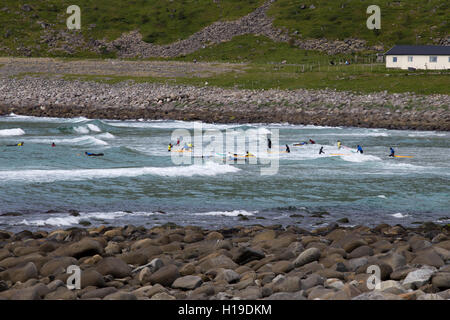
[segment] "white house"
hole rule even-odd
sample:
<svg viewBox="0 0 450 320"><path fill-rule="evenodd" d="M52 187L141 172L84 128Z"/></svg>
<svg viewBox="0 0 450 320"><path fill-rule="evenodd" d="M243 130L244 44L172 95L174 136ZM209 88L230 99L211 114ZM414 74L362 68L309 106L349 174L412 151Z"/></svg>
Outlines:
<svg viewBox="0 0 450 320"><path fill-rule="evenodd" d="M450 70L450 46L420 45L396 45L385 53L386 59L386 68L394 68L407 69L409 68L431 70Z"/></svg>

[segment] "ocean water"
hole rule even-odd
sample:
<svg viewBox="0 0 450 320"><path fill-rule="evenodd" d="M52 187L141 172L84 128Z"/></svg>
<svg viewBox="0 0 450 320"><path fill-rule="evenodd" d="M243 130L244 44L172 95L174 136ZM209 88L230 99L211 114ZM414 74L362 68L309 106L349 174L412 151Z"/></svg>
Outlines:
<svg viewBox="0 0 450 320"><path fill-rule="evenodd" d="M279 150L284 150L284 144L290 145L291 153L274 153L269 156L279 158L277 174L262 175L261 170L268 167L265 146L260 148L252 161L225 161L220 152L205 152L205 159L192 157L187 152L178 155L191 163L180 165L174 162L167 148L168 142L176 143L172 136L175 130L185 129L193 133L194 123L179 121L112 121L108 120L43 118L11 115L0 118L0 229L15 231L75 227L87 222L93 225L130 225L150 227L168 222L214 228L251 224L271 225L275 224L290 225L311 229L345 217L349 219L348 226L361 224L372 226L381 223L412 225L424 221L450 224L450 132L438 132L292 125L286 124L203 124L204 132L228 133L238 140L245 141L244 131L252 133L247 141L249 148L264 140L267 134L279 133ZM396 149L396 154L414 156L411 158L388 158L390 145ZM316 143L295 148L293 143L314 139ZM104 153L104 157L86 157L85 152ZM359 143L364 149L363 155L354 152ZM25 146L17 147L6 146L22 141ZM344 147L337 150L336 140L341 140ZM79 212L78 216L70 215L70 209ZM326 155L317 154L322 145Z"/></svg>

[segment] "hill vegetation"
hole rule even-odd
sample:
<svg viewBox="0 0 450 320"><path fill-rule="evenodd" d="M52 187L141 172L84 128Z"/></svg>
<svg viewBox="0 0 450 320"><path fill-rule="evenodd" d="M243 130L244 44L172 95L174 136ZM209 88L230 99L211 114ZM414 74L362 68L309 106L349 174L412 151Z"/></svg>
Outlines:
<svg viewBox="0 0 450 320"><path fill-rule="evenodd" d="M402 1L382 0L365 1L357 0L340 0L336 1L320 0L277 0L271 4L268 14L274 21L274 26L288 31L295 40L324 38L332 40L342 40L348 38L356 38L365 40L371 45L380 45L387 48L395 44L430 44L448 36L450 6L449 2L437 0L406 0ZM77 0L77 4L81 9L82 28L80 32L85 39L101 39L112 40L129 31L138 30L146 43L167 44L181 39L185 39L216 21L223 20L234 20L247 14L264 4L265 0L161 0L157 1L137 0L124 1L120 0ZM66 30L67 8L74 1L64 0L42 0L38 1L16 0L3 0L0 6L0 55L21 55L42 56L52 56L56 53L49 53L47 44L41 41L41 36L50 30ZM367 17L366 9L369 4L376 4L381 7L382 23L381 30L368 30L365 25ZM71 56L84 57L93 57L82 49ZM255 50L261 51L257 43L253 42ZM226 51L230 55L237 56L234 52ZM272 49L265 48L269 54ZM275 43L282 48L283 44Z"/></svg>

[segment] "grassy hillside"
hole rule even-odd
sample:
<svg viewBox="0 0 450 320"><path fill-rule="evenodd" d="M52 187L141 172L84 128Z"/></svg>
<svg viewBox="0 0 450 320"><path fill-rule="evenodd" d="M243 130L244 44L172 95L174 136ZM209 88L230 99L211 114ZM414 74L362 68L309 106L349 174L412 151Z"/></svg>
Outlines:
<svg viewBox="0 0 450 320"><path fill-rule="evenodd" d="M292 31L296 30L304 38L321 38L334 39L357 38L367 40L371 45L382 44L388 47L397 44L432 44L434 39L447 36L450 32L449 18L450 12L450 2L439 0L373 0L369 1L357 0L278 0L270 7L269 14L275 19L274 24L279 27L285 27ZM367 19L370 15L366 13L368 5L378 5L381 10L381 30L369 30L366 26Z"/></svg>
<svg viewBox="0 0 450 320"><path fill-rule="evenodd" d="M27 1L21 0L2 0L0 4L0 46L15 47L35 43L44 29L38 24L38 20L50 24L57 29L66 29L66 8L74 3L81 8L82 33L87 37L112 40L119 37L121 33L133 30L140 30L145 41L159 44L168 43L185 38L218 20L234 20L251 12L262 4L264 0L222 0L218 1L206 0L131 0L127 1L116 0L51 0ZM26 11L21 8L26 4L31 5L32 11ZM3 37L7 33L7 38Z"/></svg>
<svg viewBox="0 0 450 320"><path fill-rule="evenodd" d="M450 29L448 18L450 11L449 1L435 0L375 0L371 1L353 0L276 0L269 10L269 15L273 17L275 26L288 28L292 33L297 32L293 37L310 38L344 39L349 37L364 39L371 44L383 44L386 48L397 43L433 43L433 39L447 36ZM81 8L82 33L85 38L104 39L113 40L125 31L138 30L142 33L144 41L163 44L186 38L217 20L234 20L247 14L262 4L265 0L129 0L79 0L75 3ZM0 8L0 53L2 47L11 48L16 52L17 48L31 47L33 56L48 56L46 44L40 42L40 37L44 32L41 22L48 24L47 29L66 30L66 8L75 2L70 0L42 0L38 1L18 0L2 0ZM371 31L366 28L366 9L369 4L376 4L381 7L382 23L382 31ZM227 50L227 54L237 57L241 55L240 51ZM262 51L258 43L253 42L251 50ZM93 56L79 51L75 56ZM263 53L271 55L272 48L266 48ZM24 10L23 5L31 6L31 10ZM274 44L284 51L283 44ZM295 55L295 49L290 53Z"/></svg>
<svg viewBox="0 0 450 320"><path fill-rule="evenodd" d="M343 59L352 60L352 55L338 55L331 57L325 53L317 51L303 50L298 48L292 47L287 43L277 43L264 36L242 35L244 36L238 36L227 42L207 47L199 50L191 54L182 57L176 58L176 60L187 61L194 61L192 60L211 62L215 61L239 63L239 62L263 64L268 63L280 63L284 61L288 64L305 64L320 63L326 66L331 60L335 60Z"/></svg>
<svg viewBox="0 0 450 320"><path fill-rule="evenodd" d="M449 72L413 72L398 70L386 70L383 64L373 65L373 53L361 52L351 55L329 56L323 52L301 50L287 43L279 43L262 36L246 35L237 37L230 41L201 49L191 54L173 59L183 61L200 61L245 62L240 71L206 77L188 77L166 78L162 76L137 78L125 75L107 76L114 81L126 80L168 82L202 85L207 81L209 85L255 89L280 88L286 89L305 88L330 88L363 92L383 91L394 92L413 92L426 94L448 93L450 78ZM408 43L429 44L435 39L447 36L450 30L448 19L450 8L449 2L434 0L406 0L402 1L384 0L276 0L267 13L273 17L275 26L288 29L294 37L306 39L314 38L343 39L351 37L367 40L371 45L383 44L386 49L394 44ZM234 20L247 14L263 4L264 0L102 0L79 0L75 3L81 8L82 35L87 39L114 39L124 32L138 29L146 41L159 44L169 43L187 37L218 20ZM66 30L66 8L75 2L70 0L47 0L33 1L1 0L0 13L0 55L5 55L5 47L13 50L13 55L23 55L22 47L32 48L31 56L51 56L58 55L73 58L96 58L95 53L81 50L70 56L64 53L48 53L46 44L40 42L40 37L48 30ZM374 3L381 7L382 22L381 31L374 32L366 29L366 7ZM75 75L82 78L104 81L102 76ZM345 66L339 63L348 59L352 66ZM100 57L109 58L115 55L110 53ZM24 8L25 3L31 6L31 10ZM331 59L337 65L330 65ZM42 23L48 24L44 30Z"/></svg>

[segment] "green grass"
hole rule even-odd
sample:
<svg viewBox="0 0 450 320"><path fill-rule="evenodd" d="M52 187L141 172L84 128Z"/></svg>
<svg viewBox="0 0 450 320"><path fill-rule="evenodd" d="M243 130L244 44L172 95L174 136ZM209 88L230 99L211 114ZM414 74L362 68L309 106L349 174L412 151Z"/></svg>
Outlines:
<svg viewBox="0 0 450 320"><path fill-rule="evenodd" d="M348 59L354 59L353 55L337 55L332 57L322 52L304 50L297 48L290 47L289 44L283 42L281 43L275 42L264 36L243 35L234 38L230 41L202 49L183 57L176 58L175 60L190 61L194 60L211 62L215 61L235 63L243 62L260 63L258 64L271 63L280 63L284 61L288 64L294 64L317 63L328 64L330 60L338 61L339 59L343 60Z"/></svg>
<svg viewBox="0 0 450 320"><path fill-rule="evenodd" d="M274 25L287 28L291 31L297 30L304 38L320 38L335 39L356 38L367 40L371 45L383 44L387 47L397 44L427 44L431 42L430 37L437 38L446 37L450 28L449 23L450 2L438 0L396 0L373 0L369 1L355 0L308 0L304 1L292 0L278 0L271 7L268 14L275 18ZM381 31L369 30L366 26L366 21L369 16L366 12L368 5L378 5L381 10ZM301 9L302 4L306 5L306 9ZM314 5L316 9L310 9L310 5Z"/></svg>
<svg viewBox="0 0 450 320"><path fill-rule="evenodd" d="M252 64L243 66L239 72L230 72L208 77L187 76L183 77L144 77L109 75L93 75L69 74L63 75L63 79L70 80L95 81L112 84L130 80L138 83L147 82L201 86L214 86L226 88L249 89L285 89L292 90L301 88L310 89L335 89L339 91L352 91L358 93L367 93L385 91L392 93L413 92L417 94L448 94L448 88L450 84L450 72L418 71L414 73L400 70L386 70L383 65L372 66L368 65L332 66L322 66L319 72L319 65L312 66L312 70L303 71L303 65L281 65ZM20 79L26 75L39 76L52 76L52 74L44 74L28 73L14 76Z"/></svg>
<svg viewBox="0 0 450 320"><path fill-rule="evenodd" d="M186 38L205 27L218 20L234 20L251 12L262 4L264 0L221 0L215 3L210 0L132 0L128 1L118 0L79 0L75 2L71 0L42 0L38 1L10 0L2 0L0 9L6 7L8 11L0 11L0 34L2 38L9 30L9 37L1 40L1 44L16 48L21 45L36 45L43 30L37 22L44 21L53 25L58 29L66 29L66 19L70 16L66 12L67 7L73 4L79 5L81 12L81 31L86 38L114 40L124 32L138 30L142 33L144 41L160 44L167 43ZM25 4L30 4L34 10L26 12L20 8ZM36 50L42 55L47 47L41 44L41 50ZM89 28L93 23L95 27Z"/></svg>
<svg viewBox="0 0 450 320"><path fill-rule="evenodd" d="M395 44L433 43L432 39L447 37L449 28L448 13L450 9L449 2L438 0L374 0L369 2L360 0L304 0L278 0L272 4L269 13L273 18L276 26L286 28L292 32L297 31L304 38L322 38L333 39L358 38L367 40L371 44L382 44L387 48ZM79 0L75 2L81 9L81 32L86 39L117 39L122 33L137 29L142 33L144 41L160 44L167 44L187 37L218 20L232 20L244 16L263 4L265 0L221 0L216 2L209 0ZM69 55L62 53L47 53L48 48L45 43L40 43L40 37L45 30L36 22L41 21L51 24L51 28L66 30L66 8L75 3L70 0L42 0L38 1L16 0L3 0L0 9L9 8L5 11L0 10L0 47L12 48L13 55L24 55L18 48L31 47L33 56L75 56L83 58L99 57L93 53L82 51ZM282 51L286 60L295 60L295 50L266 46L261 47L257 41L245 46L246 50L236 47L225 47L220 59L234 59L238 61L240 57L263 61L265 55L273 57ZM366 11L368 4L375 4L381 6L381 30L376 32L366 29L367 16ZM34 9L26 13L20 8L25 4L30 4ZM104 54L102 58L113 58L115 54ZM308 9L311 4L315 5L316 9ZM306 5L306 9L299 8L302 4Z"/></svg>

